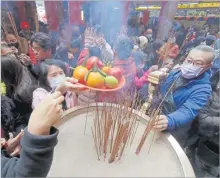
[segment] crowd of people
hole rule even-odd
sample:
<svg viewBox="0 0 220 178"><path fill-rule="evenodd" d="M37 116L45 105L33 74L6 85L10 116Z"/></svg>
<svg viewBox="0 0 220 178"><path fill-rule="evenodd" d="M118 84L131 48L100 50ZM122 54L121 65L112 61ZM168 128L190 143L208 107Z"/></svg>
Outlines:
<svg viewBox="0 0 220 178"><path fill-rule="evenodd" d="M100 101L96 92L78 92L83 88L72 76L75 67L84 63L85 59L92 56L96 56L105 63L120 68L126 79L126 88L134 88L141 92L140 98L147 100L149 83L148 78L151 73L162 69L166 71L168 76L159 86L159 95L157 99L162 99L174 83L172 90L166 98L162 107L162 112L157 123L154 124L154 129L161 131L168 131L175 137L191 160L198 176L219 176L219 125L220 95L219 90L220 84L219 80L220 58L220 32L211 31L207 25L202 29L197 29L193 27L186 28L178 23L174 23L167 39L163 40L157 39L154 30L148 26L144 26L135 32L130 34L131 26L123 27L117 36L114 44L107 41L100 25L96 25L81 32L79 26L64 25L60 26L59 39L54 39L46 33L30 31L30 25L26 22L22 22L19 36L13 31L4 32L1 41L1 123L2 177L46 177L52 163L53 149L56 145L58 132L52 125L60 118L63 111L78 105Z"/></svg>

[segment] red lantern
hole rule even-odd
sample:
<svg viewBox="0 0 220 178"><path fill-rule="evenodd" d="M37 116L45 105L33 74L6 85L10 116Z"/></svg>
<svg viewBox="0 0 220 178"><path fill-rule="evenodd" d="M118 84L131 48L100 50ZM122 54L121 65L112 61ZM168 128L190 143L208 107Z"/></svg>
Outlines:
<svg viewBox="0 0 220 178"><path fill-rule="evenodd" d="M186 20L190 20L190 17L186 17Z"/></svg>
<svg viewBox="0 0 220 178"><path fill-rule="evenodd" d="M198 21L198 17L193 18L196 20L194 21Z"/></svg>
<svg viewBox="0 0 220 178"><path fill-rule="evenodd" d="M208 18L209 17L204 17L204 21L205 19L207 22Z"/></svg>

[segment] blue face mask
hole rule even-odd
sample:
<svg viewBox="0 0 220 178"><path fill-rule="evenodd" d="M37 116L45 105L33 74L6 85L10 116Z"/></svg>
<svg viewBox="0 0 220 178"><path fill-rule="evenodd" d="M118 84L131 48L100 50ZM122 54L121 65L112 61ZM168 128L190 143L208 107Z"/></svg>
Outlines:
<svg viewBox="0 0 220 178"><path fill-rule="evenodd" d="M52 77L49 81L50 86L53 90L54 89L65 80L65 75L63 74L61 75L59 75L55 77Z"/></svg>

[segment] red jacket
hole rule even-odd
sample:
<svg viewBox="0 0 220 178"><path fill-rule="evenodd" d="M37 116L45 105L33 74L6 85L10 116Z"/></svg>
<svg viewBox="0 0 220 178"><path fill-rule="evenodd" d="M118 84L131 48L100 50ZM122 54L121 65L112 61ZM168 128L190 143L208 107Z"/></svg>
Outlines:
<svg viewBox="0 0 220 178"><path fill-rule="evenodd" d="M142 76L139 78L136 74L134 82L137 88L139 88L139 89L143 87L148 81L148 79L147 81L150 71L149 70L145 72L143 72L143 76Z"/></svg>
<svg viewBox="0 0 220 178"><path fill-rule="evenodd" d="M89 54L89 49L88 48L84 48L81 52L78 58L77 66L78 65L82 65L85 59Z"/></svg>

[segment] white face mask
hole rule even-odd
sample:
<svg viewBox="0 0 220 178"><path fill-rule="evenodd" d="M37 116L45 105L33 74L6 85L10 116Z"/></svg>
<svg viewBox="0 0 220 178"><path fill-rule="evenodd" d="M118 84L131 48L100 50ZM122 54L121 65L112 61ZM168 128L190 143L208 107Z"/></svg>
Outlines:
<svg viewBox="0 0 220 178"><path fill-rule="evenodd" d="M65 80L65 74L61 74L63 75L59 75L55 77L52 77L49 81L50 86L53 90L54 89L61 83Z"/></svg>
<svg viewBox="0 0 220 178"><path fill-rule="evenodd" d="M182 76L187 79L191 79L199 76L204 68L203 68L196 66L192 65L194 64L184 63L181 65L181 68Z"/></svg>
<svg viewBox="0 0 220 178"><path fill-rule="evenodd" d="M150 38L152 37L152 34L147 34L147 37Z"/></svg>

